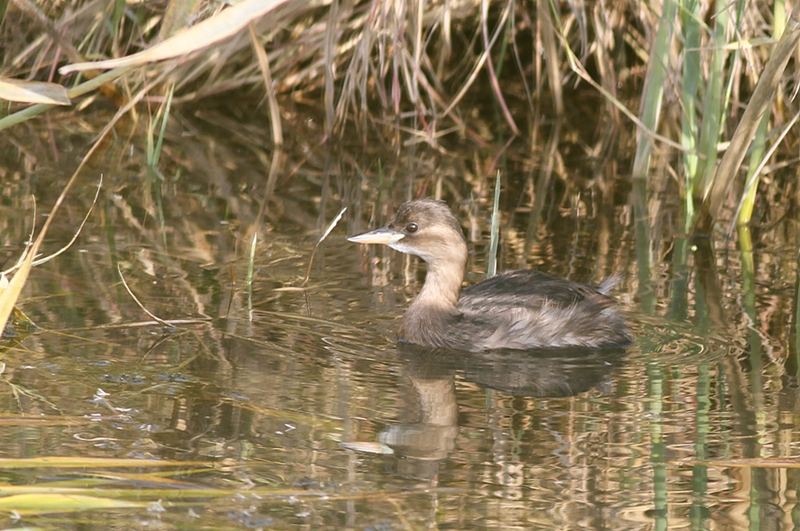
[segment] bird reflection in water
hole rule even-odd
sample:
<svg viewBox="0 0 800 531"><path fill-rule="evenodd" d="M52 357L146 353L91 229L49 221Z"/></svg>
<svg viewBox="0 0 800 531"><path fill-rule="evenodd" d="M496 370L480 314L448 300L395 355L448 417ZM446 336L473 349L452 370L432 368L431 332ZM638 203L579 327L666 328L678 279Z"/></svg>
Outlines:
<svg viewBox="0 0 800 531"><path fill-rule="evenodd" d="M454 450L459 429L458 419L459 411L455 390L455 378L497 391L512 397L545 398L570 397L593 389L610 386L613 373L623 362L625 349L563 349L522 351L518 350L500 350L468 353L427 347L402 342L397 345L399 354L404 363L404 370L416 392L420 419L413 423L389 425L378 434L377 443L341 443L345 448L376 453L390 454L395 457L393 472L404 477L423 479L435 478L440 464Z"/></svg>

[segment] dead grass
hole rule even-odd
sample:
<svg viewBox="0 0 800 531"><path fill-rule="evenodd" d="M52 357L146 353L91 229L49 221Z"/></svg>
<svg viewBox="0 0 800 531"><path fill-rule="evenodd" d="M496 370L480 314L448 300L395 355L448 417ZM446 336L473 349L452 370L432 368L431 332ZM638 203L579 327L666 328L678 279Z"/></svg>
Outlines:
<svg viewBox="0 0 800 531"><path fill-rule="evenodd" d="M102 94L70 95L82 109L101 96L120 106L142 99L160 101L164 83L173 83L175 105L198 104L207 97L246 92L264 98L273 144L280 147L288 134L282 123L295 104L311 104L324 111L324 140L347 135L367 143L376 133L399 146L422 142L443 150L442 139L453 134L493 142L511 134L528 136L533 147L552 121L570 119L565 95L589 83L607 101L588 153L600 153L607 163L621 147L647 144L638 172L647 177L652 191L664 190L666 181L685 173L681 195L702 202L709 189L718 150L729 141L769 55L774 34L784 29L783 3L748 2L705 6L686 0L679 3L676 16L662 21L660 4L612 0L590 4L536 0L494 3L465 0L442 2L365 0L360 2L281 0L243 0L230 8L211 0L183 0L165 4L148 2L55 1L13 0L0 28L5 43L0 77L47 82L66 88L107 69L121 68L101 85ZM792 82L778 83L771 129L778 128L794 115ZM656 59L663 68L653 97L638 96ZM680 170L656 160L677 150L691 161ZM494 109L498 117L489 131L479 129L474 114ZM687 30L698 30L697 47L684 48ZM695 72L680 68L691 54L698 59ZM701 79L695 90L684 91L685 79ZM797 137L790 132L782 144L794 146ZM786 152L779 150L773 156L777 163ZM694 206L687 201L687 215L693 215ZM722 77L711 76L722 67ZM19 119L30 119L30 110Z"/></svg>

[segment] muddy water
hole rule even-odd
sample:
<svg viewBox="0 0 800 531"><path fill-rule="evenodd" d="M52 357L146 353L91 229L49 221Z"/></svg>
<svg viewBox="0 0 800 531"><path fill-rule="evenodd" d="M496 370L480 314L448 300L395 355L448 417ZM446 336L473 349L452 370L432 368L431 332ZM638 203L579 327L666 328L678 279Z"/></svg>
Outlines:
<svg viewBox="0 0 800 531"><path fill-rule="evenodd" d="M50 457L139 459L141 468L91 461L75 468L38 462L30 469L8 461L3 486L90 488L95 497L141 502L137 507L19 515L26 524L54 528L107 529L125 522L168 529L350 529L379 531L421 529L791 529L797 519L797 440L796 257L793 219L761 234L771 242L749 255L718 238L715 249L677 237L679 220L651 220L653 240L643 241L633 203L635 193L622 176L604 175L604 194L582 186L594 176L579 173L575 185L541 171L549 162L525 145L452 146L449 153L427 147L331 148L296 139L278 164L254 125L247 134L196 117L173 126L157 174L146 167L141 131L120 133L86 173L57 219L46 246L50 253L68 241L89 208L100 174L104 179L97 205L73 248L34 271L19 305L40 329L6 341L1 388L0 458L11 459ZM637 338L626 351L465 354L459 357L395 345L396 321L425 278L422 264L392 251L349 244L344 236L381 224L401 201L422 189L451 202L471 242L468 281L480 280L486 268L492 179L498 167L504 176L501 268L531 267L581 281L596 281L616 271L621 278L617 294ZM66 120L57 127L15 131L14 148L3 155L1 253L9 267L89 145L91 127ZM347 205L345 216L309 259L323 229ZM248 254L256 236L253 282L248 284ZM170 465L152 471L151 459Z"/></svg>

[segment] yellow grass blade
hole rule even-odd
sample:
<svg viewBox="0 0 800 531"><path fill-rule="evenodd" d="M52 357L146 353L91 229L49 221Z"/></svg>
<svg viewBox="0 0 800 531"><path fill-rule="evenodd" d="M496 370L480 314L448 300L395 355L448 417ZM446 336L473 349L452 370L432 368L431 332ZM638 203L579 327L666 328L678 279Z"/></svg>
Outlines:
<svg viewBox="0 0 800 531"><path fill-rule="evenodd" d="M127 467L139 468L154 467L199 466L212 466L212 463L195 461L182 461L110 458L72 457L51 456L46 457L11 459L0 459L0 469L23 469L48 467L69 468L114 467L112 468Z"/></svg>
<svg viewBox="0 0 800 531"><path fill-rule="evenodd" d="M92 509L127 508L140 508L147 505L139 502L133 502L81 495L49 494L21 494L0 498L0 511L13 512L19 515L29 515L59 512L71 512Z"/></svg>
<svg viewBox="0 0 800 531"><path fill-rule="evenodd" d="M32 247L26 250L19 268L7 285L0 294L0 336L5 328L10 316L14 310L16 302L26 281L32 267L33 259L43 238L44 230L34 243Z"/></svg>

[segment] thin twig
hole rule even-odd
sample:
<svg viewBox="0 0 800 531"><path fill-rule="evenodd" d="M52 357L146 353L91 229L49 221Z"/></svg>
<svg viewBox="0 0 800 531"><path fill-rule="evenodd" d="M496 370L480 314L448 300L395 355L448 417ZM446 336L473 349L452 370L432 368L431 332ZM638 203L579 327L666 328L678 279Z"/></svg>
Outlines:
<svg viewBox="0 0 800 531"><path fill-rule="evenodd" d="M139 300L134 294L127 283L122 273L121 266L119 263L117 267L122 283L126 290L134 301L140 308L141 310L157 322L166 328L174 329L175 327L165 320L158 317L148 310Z"/></svg>
<svg viewBox="0 0 800 531"><path fill-rule="evenodd" d="M307 273L302 285L305 286L309 280L313 263L314 258L318 247L323 242L338 223L347 209L347 207L343 207L338 214L328 226L323 234L316 244L312 252L307 270Z"/></svg>

